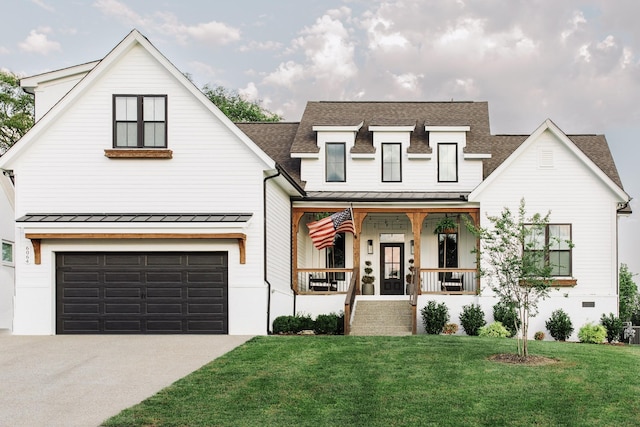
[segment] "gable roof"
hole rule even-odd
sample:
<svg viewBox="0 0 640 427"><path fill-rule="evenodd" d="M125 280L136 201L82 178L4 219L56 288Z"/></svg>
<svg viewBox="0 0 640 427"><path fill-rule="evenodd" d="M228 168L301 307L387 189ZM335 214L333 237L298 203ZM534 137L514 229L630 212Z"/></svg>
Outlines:
<svg viewBox="0 0 640 427"><path fill-rule="evenodd" d="M369 129L370 125L402 126L415 125L415 131L411 132L409 153L431 153L432 149L428 144L428 136L424 126L469 126L470 130L467 134L467 145L464 153L488 153L490 148L489 142L490 132L487 102L328 102L322 101L307 103L291 148L291 153L315 153L319 151L313 126L324 125L340 125L365 122L357 133L352 153L373 153L373 134Z"/></svg>
<svg viewBox="0 0 640 427"><path fill-rule="evenodd" d="M154 47L146 37L134 29L115 47L101 60L55 105L15 144L0 158L0 168L8 168L12 161L17 158L30 147L40 134L45 130L85 92L89 88L121 58L127 54L134 46L139 45L143 48L178 81L207 109L218 119L262 161L267 169L275 169L275 162L249 138L225 115L188 79L159 51Z"/></svg>
<svg viewBox="0 0 640 427"><path fill-rule="evenodd" d="M491 159L484 160L484 180L470 195L469 199L471 200L494 180L525 150L545 131L549 130L563 143L598 177L616 194L624 201L630 200L629 195L625 193L621 181L604 135L566 135L548 118L530 135L499 135L491 137Z"/></svg>
<svg viewBox="0 0 640 427"><path fill-rule="evenodd" d="M300 171L300 167L301 159L291 157L291 146L300 123L286 122L238 122L235 124L281 167L294 181L300 188L304 188L305 183L301 180Z"/></svg>

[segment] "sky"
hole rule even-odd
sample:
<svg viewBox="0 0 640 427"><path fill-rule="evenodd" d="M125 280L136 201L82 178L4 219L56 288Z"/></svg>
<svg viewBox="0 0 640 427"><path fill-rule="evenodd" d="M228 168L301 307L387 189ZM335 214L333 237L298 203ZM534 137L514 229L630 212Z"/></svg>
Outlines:
<svg viewBox="0 0 640 427"><path fill-rule="evenodd" d="M27 76L101 59L134 28L143 33L180 71L188 73L199 88L207 84L230 88L290 121L298 121L307 101L488 101L492 134L530 134L549 117L567 134L605 134L627 193L632 197L633 216L620 219L620 261L629 265L631 272L640 273L640 129L640 7L638 0L321 0L245 0L223 1L201 0L0 0L1 10L9 11L0 27L0 68Z"/></svg>

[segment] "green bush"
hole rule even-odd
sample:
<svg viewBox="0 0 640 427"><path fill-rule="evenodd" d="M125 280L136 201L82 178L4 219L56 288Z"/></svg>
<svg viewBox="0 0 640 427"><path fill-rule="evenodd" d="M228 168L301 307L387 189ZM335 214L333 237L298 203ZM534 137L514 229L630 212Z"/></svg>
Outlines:
<svg viewBox="0 0 640 427"><path fill-rule="evenodd" d="M556 340L561 341L565 341L570 336L574 329L571 321L567 313L561 309L553 311L551 317L544 323L551 336Z"/></svg>
<svg viewBox="0 0 640 427"><path fill-rule="evenodd" d="M505 338L510 336L510 332L505 328L501 322L497 321L489 325L479 328L479 337L490 337Z"/></svg>
<svg viewBox="0 0 640 427"><path fill-rule="evenodd" d="M494 321L500 322L509 332L509 337L514 337L521 323L515 308L513 304L508 304L500 302L493 306L493 311Z"/></svg>
<svg viewBox="0 0 640 427"><path fill-rule="evenodd" d="M473 336L477 336L479 332L479 328L486 325L486 322L484 318L484 313L478 304L471 304L463 306L463 311L460 316L460 322L467 335Z"/></svg>
<svg viewBox="0 0 640 427"><path fill-rule="evenodd" d="M322 314L317 316L315 320L315 324L314 331L317 334L336 335L340 335L344 333L344 314L329 313L331 314Z"/></svg>
<svg viewBox="0 0 640 427"><path fill-rule="evenodd" d="M608 343L619 340L620 337L623 331L624 325L623 321L612 313L607 316L603 314L601 318L601 324L605 327L607 332L606 337Z"/></svg>
<svg viewBox="0 0 640 427"><path fill-rule="evenodd" d="M425 330L427 334L438 334L442 333L445 325L449 319L448 309L444 303L437 304L436 301L428 301L427 305L422 308L421 313Z"/></svg>
<svg viewBox="0 0 640 427"><path fill-rule="evenodd" d="M591 343L598 344L602 343L605 339L607 335L607 331L605 327L601 325L595 325L591 323L588 323L579 329L578 336L580 342L585 343Z"/></svg>
<svg viewBox="0 0 640 427"><path fill-rule="evenodd" d="M314 329L315 323L309 315L298 315L294 316L290 315L276 317L273 322L273 334L296 334L303 330L310 329Z"/></svg>

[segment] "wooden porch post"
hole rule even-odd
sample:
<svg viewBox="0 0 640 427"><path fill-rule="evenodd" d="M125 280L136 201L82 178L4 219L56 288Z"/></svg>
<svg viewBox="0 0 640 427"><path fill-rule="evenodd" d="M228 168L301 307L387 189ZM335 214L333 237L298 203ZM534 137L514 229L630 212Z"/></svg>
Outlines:
<svg viewBox="0 0 640 427"><path fill-rule="evenodd" d="M300 209L294 208L292 218L292 265L293 271L292 286L294 293L299 294L298 271L298 247L297 243L298 239L298 233L301 219L304 214L304 211Z"/></svg>
<svg viewBox="0 0 640 427"><path fill-rule="evenodd" d="M480 226L480 220L479 209L468 212L468 214L471 218L474 225L477 230ZM480 239L478 236L476 239L476 267L479 271L480 263ZM480 275L476 273L476 295L480 295Z"/></svg>
<svg viewBox="0 0 640 427"><path fill-rule="evenodd" d="M408 215L412 225L412 230L414 242L414 255L413 253L414 265L415 271L417 275L417 279L415 282L418 287L418 294L421 295L421 288L420 277L419 273L421 262L421 234L422 224L424 220L428 214L427 212L415 212L411 215Z"/></svg>
<svg viewBox="0 0 640 427"><path fill-rule="evenodd" d="M361 294L359 275L360 275L360 249L361 251L360 237L362 230L362 225L364 220L367 215L367 212L359 209L353 209L353 215L355 233L353 241L353 265L357 270L356 293L357 294Z"/></svg>

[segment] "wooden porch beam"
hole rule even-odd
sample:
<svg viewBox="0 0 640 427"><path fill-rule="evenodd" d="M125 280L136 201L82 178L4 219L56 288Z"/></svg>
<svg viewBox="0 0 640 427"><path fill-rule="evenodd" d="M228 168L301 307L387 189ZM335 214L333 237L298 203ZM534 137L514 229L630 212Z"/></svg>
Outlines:
<svg viewBox="0 0 640 427"><path fill-rule="evenodd" d="M208 239L219 240L228 239L237 240L239 247L239 252L240 264L246 264L246 235L243 233L187 233L183 234L179 233L26 233L25 237L31 240L34 248L34 262L37 266L41 264L41 239L48 239L66 240L73 239Z"/></svg>

